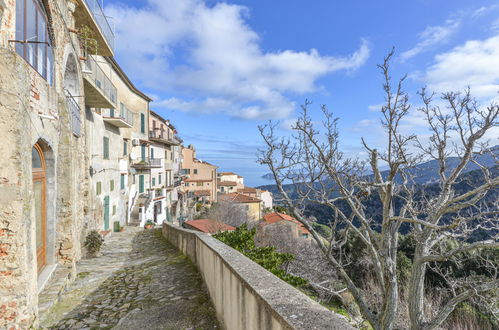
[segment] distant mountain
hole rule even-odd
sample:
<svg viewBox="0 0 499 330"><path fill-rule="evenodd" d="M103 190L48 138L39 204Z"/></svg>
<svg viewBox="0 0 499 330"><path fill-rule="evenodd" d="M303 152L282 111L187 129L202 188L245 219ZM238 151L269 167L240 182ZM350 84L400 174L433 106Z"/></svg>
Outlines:
<svg viewBox="0 0 499 330"><path fill-rule="evenodd" d="M432 159L431 161L425 162L415 167L412 174L415 174L415 183L424 185L438 182L439 178L439 166L438 161ZM496 165L494 157L489 154L484 155L480 155L476 158L479 163L488 168L492 167ZM447 160L447 165L448 169L446 173L448 174L459 164L460 158L458 157L449 157ZM277 187L273 184L259 186L258 188L270 191L274 194L278 194ZM467 167L464 169L462 174L479 169L477 165L473 163L468 163ZM284 189L288 192L293 193L294 189L293 184L285 184ZM269 173L262 176L262 177L270 181L274 181L273 175ZM499 145L492 148L494 155L499 158ZM388 170L381 172L384 178L388 175ZM396 176L396 181L400 182L401 178Z"/></svg>

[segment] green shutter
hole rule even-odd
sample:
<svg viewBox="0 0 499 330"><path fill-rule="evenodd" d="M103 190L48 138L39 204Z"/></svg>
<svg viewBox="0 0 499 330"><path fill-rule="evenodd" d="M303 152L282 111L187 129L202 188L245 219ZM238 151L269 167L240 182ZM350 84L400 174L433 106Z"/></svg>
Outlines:
<svg viewBox="0 0 499 330"><path fill-rule="evenodd" d="M110 180L110 191L114 191L114 180Z"/></svg>
<svg viewBox="0 0 499 330"><path fill-rule="evenodd" d="M152 178L152 186L153 186L157 185L155 183L155 178Z"/></svg>
<svg viewBox="0 0 499 330"><path fill-rule="evenodd" d="M143 193L145 189L144 188L144 175L139 175L139 193Z"/></svg>
<svg viewBox="0 0 499 330"><path fill-rule="evenodd" d="M162 177L160 173L158 179L158 184L161 185Z"/></svg>
<svg viewBox="0 0 499 330"><path fill-rule="evenodd" d="M109 229L109 196L105 196L104 199L104 228L105 230Z"/></svg>
<svg viewBox="0 0 499 330"><path fill-rule="evenodd" d="M103 137L103 158L105 159L109 159L109 138L107 137Z"/></svg>
<svg viewBox="0 0 499 330"><path fill-rule="evenodd" d="M141 160L144 161L146 160L146 146L147 145L143 144L141 146Z"/></svg>
<svg viewBox="0 0 499 330"><path fill-rule="evenodd" d="M123 142L123 156L126 156L127 154L127 142L125 139Z"/></svg>
<svg viewBox="0 0 499 330"><path fill-rule="evenodd" d="M110 117L115 117L114 114L115 109L114 108L110 108Z"/></svg>
<svg viewBox="0 0 499 330"><path fill-rule="evenodd" d="M100 195L101 193L101 182L97 182L96 185L96 195Z"/></svg>
<svg viewBox="0 0 499 330"><path fill-rule="evenodd" d="M125 189L125 174L121 174L120 183L120 189L123 189L121 190Z"/></svg>
<svg viewBox="0 0 499 330"><path fill-rule="evenodd" d="M141 133L145 133L145 116L142 112L140 115L140 127Z"/></svg>

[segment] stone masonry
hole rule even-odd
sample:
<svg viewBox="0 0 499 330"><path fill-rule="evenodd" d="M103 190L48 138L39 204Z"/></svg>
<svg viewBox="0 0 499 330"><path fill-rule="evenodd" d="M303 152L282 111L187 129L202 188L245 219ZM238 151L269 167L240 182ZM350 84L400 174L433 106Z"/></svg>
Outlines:
<svg viewBox="0 0 499 330"><path fill-rule="evenodd" d="M54 329L93 328L140 329L215 329L219 328L214 309L210 301L200 276L191 262L163 238L159 229L145 230L135 227L127 227L125 232L117 233L105 241L101 255L95 258L85 259L77 264L77 279L70 284L57 302L41 312L41 327ZM41 304L53 304L54 295L49 285L40 296Z"/></svg>

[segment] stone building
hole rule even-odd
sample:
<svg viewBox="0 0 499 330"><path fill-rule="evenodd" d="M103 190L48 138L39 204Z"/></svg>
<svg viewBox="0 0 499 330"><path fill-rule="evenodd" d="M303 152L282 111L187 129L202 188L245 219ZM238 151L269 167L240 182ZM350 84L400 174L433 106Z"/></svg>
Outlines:
<svg viewBox="0 0 499 330"><path fill-rule="evenodd" d="M151 155L159 159L160 166L151 168L151 185L153 197L153 219L155 223L161 223L165 221L173 222L175 214L172 214L172 206L174 199L178 199L176 192L177 188L174 185L174 163L175 147L180 145L181 141L177 138L174 126L168 121L153 111L150 111L149 124L149 138L151 142L150 149Z"/></svg>
<svg viewBox="0 0 499 330"><path fill-rule="evenodd" d="M99 228L88 207L90 194L89 177L90 161L86 152L86 130L82 119L87 101L81 58L86 55L82 50L92 51L105 56L113 56L113 34L99 6L90 8L86 1L44 0L1 0L0 5L0 108L2 115L0 122L0 132L3 142L3 156L0 163L0 328L20 328L37 327L38 294L57 267L67 267L70 271L82 254L82 241L88 231ZM95 49L89 50L81 46L82 36L76 29L91 31ZM93 18L99 14L99 22Z"/></svg>
<svg viewBox="0 0 499 330"><path fill-rule="evenodd" d="M137 89L112 57L88 55L84 67L85 95L92 95L85 98L86 108L87 152L90 160L91 196L89 207L93 218L100 224L100 228L105 231L113 229L113 224L117 222L121 226L126 224L130 208L129 204L130 190L133 183L129 155L132 149L132 133L142 114L148 113L148 103L152 100Z"/></svg>
<svg viewBox="0 0 499 330"><path fill-rule="evenodd" d="M208 203L217 202L217 179L216 170L218 167L209 163L200 160L196 158L196 151L193 145L189 145L188 147L182 149L182 172L185 176L183 183L183 191L187 192L190 198Z"/></svg>

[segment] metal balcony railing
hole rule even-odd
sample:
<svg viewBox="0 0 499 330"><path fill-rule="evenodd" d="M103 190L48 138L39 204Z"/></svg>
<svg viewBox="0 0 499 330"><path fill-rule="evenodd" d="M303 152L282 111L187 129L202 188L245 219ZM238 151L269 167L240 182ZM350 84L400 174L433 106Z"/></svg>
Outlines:
<svg viewBox="0 0 499 330"><path fill-rule="evenodd" d="M101 6L97 0L84 0L90 10L94 19L99 26L106 40L111 48L114 48L114 40L115 36L113 31L106 16L105 15Z"/></svg>
<svg viewBox="0 0 499 330"><path fill-rule="evenodd" d="M168 137L168 136L164 131L152 130L150 131L149 132L149 137L153 139L157 139L173 145L177 145L181 143L180 142L179 140L176 136L172 136Z"/></svg>
<svg viewBox="0 0 499 330"><path fill-rule="evenodd" d="M146 158L139 157L141 158L136 158L131 160L132 164L132 166L137 167L146 168L157 167L161 167L161 159L159 158L152 158L144 157Z"/></svg>
<svg viewBox="0 0 499 330"><path fill-rule="evenodd" d="M117 94L117 89L108 77L100 67L95 60L92 55L88 55L85 61L85 70L88 75L90 75L90 79L93 80L97 88L101 90L104 95L113 103L116 104Z"/></svg>
<svg viewBox="0 0 499 330"><path fill-rule="evenodd" d="M80 108L78 104L74 98L69 92L70 91L66 91L67 96L66 96L68 108L70 113L71 121L71 126L73 134L77 137L81 137L81 125Z"/></svg>
<svg viewBox="0 0 499 330"><path fill-rule="evenodd" d="M122 108L118 110L116 109L101 109L102 116L116 119L120 119L124 121L130 125L133 126L134 121L133 118L133 112L132 112L125 107L120 107Z"/></svg>

